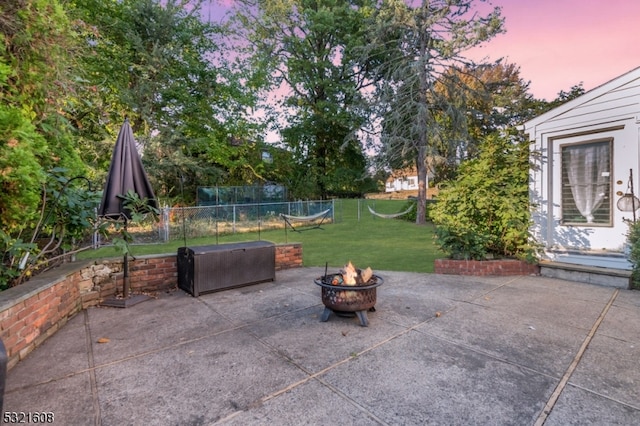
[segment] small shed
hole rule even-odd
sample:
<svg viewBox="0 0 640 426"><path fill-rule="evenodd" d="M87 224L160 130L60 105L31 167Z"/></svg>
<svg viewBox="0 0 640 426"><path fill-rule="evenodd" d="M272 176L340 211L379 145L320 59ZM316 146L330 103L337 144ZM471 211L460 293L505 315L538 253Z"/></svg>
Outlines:
<svg viewBox="0 0 640 426"><path fill-rule="evenodd" d="M639 67L525 123L523 127L532 142L531 153L532 169L530 183L530 196L533 207L533 235L544 248L544 260L594 267L630 270L632 266L627 258L628 248L626 243L629 221L640 212L634 209L640 208L629 195L633 187L637 192L640 160L640 71Z"/></svg>

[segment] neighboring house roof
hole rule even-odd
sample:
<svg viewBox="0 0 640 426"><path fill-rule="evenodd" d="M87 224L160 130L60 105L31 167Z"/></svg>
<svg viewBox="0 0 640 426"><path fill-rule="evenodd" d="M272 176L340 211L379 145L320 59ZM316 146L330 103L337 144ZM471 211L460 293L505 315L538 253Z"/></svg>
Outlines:
<svg viewBox="0 0 640 426"><path fill-rule="evenodd" d="M417 175L417 170L414 168L406 168L404 169L396 170L392 171L390 175L387 179L387 182L393 182L394 180L409 177L416 177Z"/></svg>

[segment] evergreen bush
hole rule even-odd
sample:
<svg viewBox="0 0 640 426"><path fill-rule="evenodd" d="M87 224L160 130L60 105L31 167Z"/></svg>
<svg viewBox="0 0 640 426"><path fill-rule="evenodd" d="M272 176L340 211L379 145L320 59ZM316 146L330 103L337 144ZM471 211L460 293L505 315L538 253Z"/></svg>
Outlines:
<svg viewBox="0 0 640 426"><path fill-rule="evenodd" d="M640 222L636 221L628 221L629 229L627 235L627 241L629 245L629 249L628 260L633 264L631 282L633 288L640 289Z"/></svg>
<svg viewBox="0 0 640 426"><path fill-rule="evenodd" d="M514 257L534 262L536 255L535 248L531 241L529 228L531 220L530 216L528 179L529 175L529 155L528 142L524 140L514 140L506 136L492 135L480 143L478 157L464 162L460 166L458 177L448 185L441 188L438 199L431 209L431 217L435 225L436 244L453 259L482 260L497 257Z"/></svg>

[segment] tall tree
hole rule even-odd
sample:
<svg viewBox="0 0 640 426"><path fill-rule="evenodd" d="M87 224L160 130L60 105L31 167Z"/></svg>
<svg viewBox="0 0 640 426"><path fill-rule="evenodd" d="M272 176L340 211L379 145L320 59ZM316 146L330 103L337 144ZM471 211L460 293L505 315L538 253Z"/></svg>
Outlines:
<svg viewBox="0 0 640 426"><path fill-rule="evenodd" d="M456 126L445 112L440 114L442 134L433 148L433 154L437 160L429 163L434 166L435 183L455 179L458 167L463 160L476 157L478 153L478 146L488 135L513 129L533 115L532 107L537 101L527 92L529 84L520 78L519 69L516 65L499 62L488 64L470 65L463 68L451 68L445 73L446 77L436 82L435 90L445 102L464 112L465 121Z"/></svg>
<svg viewBox="0 0 640 426"><path fill-rule="evenodd" d="M484 0L422 0L419 5L413 6L402 0L384 0L372 18L373 31L365 52L365 61L371 61L377 72L377 101L382 119L382 146L385 160L395 165L412 161L417 168L419 191L416 223L425 224L427 159L435 154L434 146L443 139L442 114L447 115L449 125L464 129L465 114L458 106L450 102L436 88L438 82L452 86L460 85L460 81L447 81L457 75L446 72L452 67L462 68L471 62L464 57L465 51L486 41L503 30L499 7L481 11Z"/></svg>
<svg viewBox="0 0 640 426"><path fill-rule="evenodd" d="M0 104L2 108L0 149L2 153L0 171L0 223L3 229L23 229L28 226L30 218L37 214L42 188L46 180L46 173L53 168L67 168L70 174L80 174L83 169L74 146L70 127L63 112L68 92L76 89L71 71L73 58L69 51L75 51L76 42L68 17L58 1L34 0L20 0L0 4ZM18 214L16 222L12 222L12 214L7 213L15 208Z"/></svg>
<svg viewBox="0 0 640 426"><path fill-rule="evenodd" d="M73 144L72 136L63 111L68 92L75 90L74 77L72 73L73 57L69 52L75 52L76 41L67 15L58 1L34 0L20 0L13 2L1 2L0 7L0 150L0 224L3 231L19 232L30 226L30 220L37 215L43 186L46 182L46 173L55 168L66 168L72 175L81 173L83 169Z"/></svg>
<svg viewBox="0 0 640 426"><path fill-rule="evenodd" d="M16 283L20 275L26 273L25 263L19 269L18 264L41 251L42 247L53 247L52 251L71 242L78 234L70 231L79 218L74 211L64 209L67 192L62 198L60 181L67 182L74 177L83 174L84 168L77 153L72 132L65 109L70 94L77 90L74 60L78 52L78 44L69 18L59 0L17 0L0 2L0 251L2 255L0 266L0 290L12 281ZM48 239L46 243L35 245L36 239ZM83 220L82 228L86 229L88 222Z"/></svg>
<svg viewBox="0 0 640 426"><path fill-rule="evenodd" d="M241 78L233 73L220 48L222 28L205 22L200 15L202 1L184 0L75 0L76 12L93 55L85 57L87 92L92 102L77 102L73 112L78 121L90 133L85 133L87 158L102 169L110 151L100 146L111 146L124 116L129 116L138 141L143 147L143 159L159 196L179 197L182 178L187 184L187 194L195 196L195 186L219 184L231 176L245 176L244 152L254 149L251 145L233 141L255 141L259 132L249 120L247 110L253 103L250 87L241 84ZM104 142L94 149L96 136ZM109 133L99 133L101 128L107 128Z"/></svg>
<svg viewBox="0 0 640 426"><path fill-rule="evenodd" d="M365 41L365 16L372 11L373 0L244 0L236 18L237 28L248 42L251 63L272 77L272 86L281 96L273 113L281 115L282 141L292 151L299 166L293 193L299 196L327 196L357 191L359 181L364 177L366 164L360 141L354 136L364 121L364 112L359 109L361 93L367 82L365 69L358 64L354 49Z"/></svg>

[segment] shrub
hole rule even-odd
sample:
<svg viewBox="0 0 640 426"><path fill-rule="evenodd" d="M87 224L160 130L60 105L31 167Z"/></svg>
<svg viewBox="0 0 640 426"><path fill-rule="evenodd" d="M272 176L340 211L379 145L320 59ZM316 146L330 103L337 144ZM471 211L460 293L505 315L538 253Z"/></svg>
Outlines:
<svg viewBox="0 0 640 426"><path fill-rule="evenodd" d="M3 254L0 264L0 290L19 284L34 274L51 266L51 260L59 259L62 254L78 249L78 244L92 232L94 219L94 210L100 199L98 193L86 188L88 180L80 175L70 179L65 176L68 170L64 169L56 169L46 175L46 183L40 195L39 216L38 220L23 226L21 232L6 232L10 227L0 227L0 248Z"/></svg>
<svg viewBox="0 0 640 426"><path fill-rule="evenodd" d="M114 235L112 236L111 241L116 250L127 256L131 254L130 244L134 239L128 229L128 224L139 224L144 223L149 216L156 222L159 220L159 211L149 199L140 197L136 192L130 190L125 194L118 195L123 201L123 209L131 218L126 220L121 220L122 218L116 220L108 219L100 224L98 230L103 237L110 238L109 231L113 231Z"/></svg>
<svg viewBox="0 0 640 426"><path fill-rule="evenodd" d="M632 265L632 275L631 279L633 288L640 289L640 222L636 221L628 221L629 229L627 235L627 241L629 245L629 253L628 258Z"/></svg>
<svg viewBox="0 0 640 426"><path fill-rule="evenodd" d="M414 207L406 214L399 217L399 219L413 223L416 223L417 213L417 200L411 196L399 211L403 211L407 209L412 206ZM426 199L426 220L431 221L431 215L432 206L438 201L435 199Z"/></svg>
<svg viewBox="0 0 640 426"><path fill-rule="evenodd" d="M440 190L438 201L431 209L431 217L435 225L436 244L452 258L482 260L494 257L515 257L530 261L535 260L535 250L531 242L529 229L530 223L529 197L528 188L529 158L528 141L514 141L506 137L491 135L480 144L478 158L463 162L460 166L458 178Z"/></svg>

